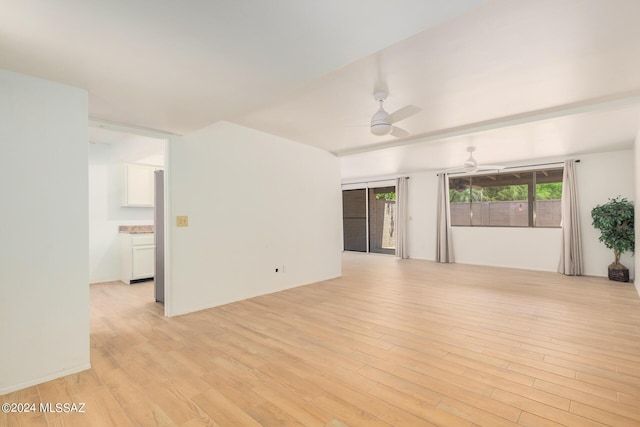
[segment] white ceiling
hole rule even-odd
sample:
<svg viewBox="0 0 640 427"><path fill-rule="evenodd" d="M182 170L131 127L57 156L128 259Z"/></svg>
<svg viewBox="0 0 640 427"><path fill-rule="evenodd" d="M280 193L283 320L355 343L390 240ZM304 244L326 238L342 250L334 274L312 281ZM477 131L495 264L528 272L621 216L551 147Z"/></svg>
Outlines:
<svg viewBox="0 0 640 427"><path fill-rule="evenodd" d="M640 0L546 0L390 1L212 0L97 1L0 0L0 67L88 89L92 118L185 134L219 120L228 120L318 147L342 156L343 177L451 167L464 161L466 145L476 144L478 161L491 163L630 148L640 125ZM390 112L412 103L423 111L397 124L413 135L406 139L371 136L367 125L377 107L371 94L382 86L391 93L384 107Z"/></svg>
<svg viewBox="0 0 640 427"><path fill-rule="evenodd" d="M145 0L66 0L61 2L46 0L0 0L0 67L88 89L90 116L94 118L182 134L195 130L220 120L229 120L252 109L275 101L319 77L447 19L484 0L459 0L443 2L439 0L364 0L354 1L332 0Z"/></svg>

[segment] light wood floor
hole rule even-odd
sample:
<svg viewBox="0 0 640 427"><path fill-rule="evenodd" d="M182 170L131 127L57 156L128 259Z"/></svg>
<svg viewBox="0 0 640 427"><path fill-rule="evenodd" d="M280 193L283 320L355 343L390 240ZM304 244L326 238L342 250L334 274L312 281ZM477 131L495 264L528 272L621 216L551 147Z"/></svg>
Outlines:
<svg viewBox="0 0 640 427"><path fill-rule="evenodd" d="M152 284L127 285L114 283L91 285L91 370L3 396L2 402L85 402L86 414L0 414L0 425L144 426L148 425L213 426L432 426L640 426L640 301L633 286L597 278L572 278L557 274L459 265L444 265L414 260L399 261L392 257L344 254L344 277L170 319L162 317L162 308L152 301Z"/></svg>

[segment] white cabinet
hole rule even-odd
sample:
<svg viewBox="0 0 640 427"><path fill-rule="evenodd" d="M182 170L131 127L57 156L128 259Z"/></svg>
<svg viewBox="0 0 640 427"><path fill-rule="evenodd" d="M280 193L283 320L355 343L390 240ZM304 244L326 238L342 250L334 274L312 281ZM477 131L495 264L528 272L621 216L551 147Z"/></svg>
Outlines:
<svg viewBox="0 0 640 427"><path fill-rule="evenodd" d="M135 234L121 233L121 280L128 284L138 280L153 278L155 273L155 238L153 233Z"/></svg>
<svg viewBox="0 0 640 427"><path fill-rule="evenodd" d="M161 168L155 166L138 164L125 164L123 168L122 200L121 205L131 207L153 207L154 203L154 171Z"/></svg>

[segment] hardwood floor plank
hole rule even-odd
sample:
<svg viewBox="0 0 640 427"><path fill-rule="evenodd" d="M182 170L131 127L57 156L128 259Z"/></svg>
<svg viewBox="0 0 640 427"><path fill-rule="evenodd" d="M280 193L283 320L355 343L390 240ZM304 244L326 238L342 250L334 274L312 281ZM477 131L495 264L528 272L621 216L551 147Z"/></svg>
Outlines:
<svg viewBox="0 0 640 427"><path fill-rule="evenodd" d="M490 426L495 427L506 427L518 425L513 422L472 405L467 404L449 397L445 397L437 404L437 408L443 410L456 416L474 423L474 425ZM444 426L448 424L440 424Z"/></svg>
<svg viewBox="0 0 640 427"><path fill-rule="evenodd" d="M131 421L133 425L140 426L154 426L158 420L170 421L167 415L150 399L146 392L147 384L142 384L131 381L127 373L120 369L110 372L108 377L104 380L108 391L119 405Z"/></svg>
<svg viewBox="0 0 640 427"><path fill-rule="evenodd" d="M435 357L433 356L431 351L427 350L422 352L406 348L402 346L398 345L388 352L383 359L391 362L400 363L406 366L412 366L412 363L420 363L428 365L460 375L464 373L467 368L462 365L456 364L444 359L447 353L442 351L442 358L439 354Z"/></svg>
<svg viewBox="0 0 640 427"><path fill-rule="evenodd" d="M73 417L61 414L64 421L64 425L72 425L85 426L89 425L98 427L127 426L135 426L135 424L128 416L124 410L115 399L107 387L100 387L99 388L87 390L82 389L75 393L74 402L81 402L85 404L84 408L85 412L81 414L73 414Z"/></svg>
<svg viewBox="0 0 640 427"><path fill-rule="evenodd" d="M524 427L561 427L565 425L563 424L557 423L548 419L523 411L518 421L518 425Z"/></svg>
<svg viewBox="0 0 640 427"><path fill-rule="evenodd" d="M636 395L632 395L624 393L618 393L618 398L621 403L635 407L640 408L640 394Z"/></svg>
<svg viewBox="0 0 640 427"><path fill-rule="evenodd" d="M593 387L599 387L636 396L640 396L640 387L629 384L623 378L619 377L615 379L611 379L607 377L598 375L594 375L587 373L577 372L576 379Z"/></svg>
<svg viewBox="0 0 640 427"><path fill-rule="evenodd" d="M456 362L470 369L473 369L492 374L492 375L525 385L531 386L535 378L529 375L505 368L498 367L485 363L481 360L477 360L473 359L473 356L469 357L463 357L449 354L445 358L445 359Z"/></svg>
<svg viewBox="0 0 640 427"><path fill-rule="evenodd" d="M634 367L627 367L620 369L615 365L599 361L593 362L589 357L577 357L562 358L550 357L545 358L549 363L558 366L571 366L576 372L576 377L587 374L609 380L613 383L625 384L631 387L640 388L640 378ZM634 371L629 373L626 371Z"/></svg>
<svg viewBox="0 0 640 427"><path fill-rule="evenodd" d="M259 385L254 387L253 391L267 401L276 406L302 424L306 426L325 425L332 421L332 416L327 412L317 407L307 400L293 393L286 387L275 384Z"/></svg>
<svg viewBox="0 0 640 427"><path fill-rule="evenodd" d="M627 357L634 356L625 353L615 352L592 352L586 351L581 353L581 362L604 369L610 370L634 377L640 377L640 372L636 371L637 364L640 363L640 355L634 359L628 360ZM637 337L631 337L628 339L634 339Z"/></svg>
<svg viewBox="0 0 640 427"><path fill-rule="evenodd" d="M534 385L535 388L559 395L567 396L571 401L594 407L629 418L634 419L640 424L640 407L634 405L630 405L622 401L608 399L588 393L537 379Z"/></svg>
<svg viewBox="0 0 640 427"><path fill-rule="evenodd" d="M554 378L562 377L570 380L576 378L576 373L574 370L550 364L544 363L544 362L535 364L531 363L523 364L515 362L511 362L507 369L516 372L535 378L549 377Z"/></svg>
<svg viewBox="0 0 640 427"><path fill-rule="evenodd" d="M253 426L257 427L261 424L240 407L235 404L232 400L214 388L209 388L208 390L193 398L194 402L205 411L210 418L216 423L222 426L234 426L234 425L251 427Z"/></svg>
<svg viewBox="0 0 640 427"><path fill-rule="evenodd" d="M29 414L0 414L0 426L72 426L76 425L161 426L299 425L324 427L395 426L578 426L640 426L640 300L633 286L593 277L570 277L552 273L396 259L392 257L345 253L342 277L168 319L163 317L163 307L153 301L153 283L126 285L116 282L91 285L91 357L92 369L2 396L2 402L85 402L86 414L37 413Z"/></svg>
<svg viewBox="0 0 640 427"><path fill-rule="evenodd" d="M523 365L514 364L508 369L513 369L514 371L527 374L536 379L540 379L557 384L598 395L608 398L616 398L616 391L603 385L581 381L576 373L576 379L534 368L526 367Z"/></svg>
<svg viewBox="0 0 640 427"><path fill-rule="evenodd" d="M7 394L3 396L2 403L21 404L34 404L38 406L36 411L32 412L10 412L0 411L0 426L14 426L18 427L27 426L47 426L48 424L46 413L39 411L40 396L37 387L32 387Z"/></svg>
<svg viewBox="0 0 640 427"><path fill-rule="evenodd" d="M571 402L571 413L577 414L583 417L619 427L636 427L640 424L640 420L636 419L632 419L597 408L591 405L587 405L577 402Z"/></svg>
<svg viewBox="0 0 640 427"><path fill-rule="evenodd" d="M334 377L321 373L317 373L310 378L313 382L319 384L325 391L325 395L332 395L356 407L363 408L370 408L369 412L381 420L391 425L428 425L426 420L394 405L393 402L381 398L375 394L361 388L359 381L345 381L341 378Z"/></svg>
<svg viewBox="0 0 640 427"><path fill-rule="evenodd" d="M393 424L396 425L423 425L428 426L432 425L461 426L469 426L473 424L461 414L456 411L452 411L447 408L443 409L439 407L441 399L437 400L434 404L427 403L422 397L410 396L403 393L399 393L397 389L393 389L385 385L380 384L369 391L370 393L390 403L403 408L421 420L412 424Z"/></svg>
<svg viewBox="0 0 640 427"><path fill-rule="evenodd" d="M522 396L511 393L501 389L496 388L492 394L492 397L501 402L520 408L525 411L543 418L546 418L567 426L602 427L604 424L579 416L567 411L560 410L550 406Z"/></svg>
<svg viewBox="0 0 640 427"><path fill-rule="evenodd" d="M488 384L495 388L499 388L506 391L552 406L556 408L568 411L570 404L570 399L559 395L547 392L541 389L535 389L510 380L494 376L488 373L472 369L468 369L464 375L472 379Z"/></svg>
<svg viewBox="0 0 640 427"><path fill-rule="evenodd" d="M519 417L520 410L515 407L490 399L488 395L493 388L482 384L478 387L480 393L471 390L474 384L473 380L465 379L460 379L457 385L452 383L450 378L438 378L423 374L417 373L408 369L398 368L392 365L378 362L375 367L364 367L359 372L366 376L379 374L375 370L381 370L389 374L413 383L426 389L431 391L431 393L438 393L444 396L453 396L457 400L461 401L469 405L485 410L508 420L515 421Z"/></svg>
<svg viewBox="0 0 640 427"><path fill-rule="evenodd" d="M388 427L392 425L385 422L376 417L366 410L354 406L332 395L322 395L314 399L313 403L317 406L323 408L328 412L348 425L354 426Z"/></svg>

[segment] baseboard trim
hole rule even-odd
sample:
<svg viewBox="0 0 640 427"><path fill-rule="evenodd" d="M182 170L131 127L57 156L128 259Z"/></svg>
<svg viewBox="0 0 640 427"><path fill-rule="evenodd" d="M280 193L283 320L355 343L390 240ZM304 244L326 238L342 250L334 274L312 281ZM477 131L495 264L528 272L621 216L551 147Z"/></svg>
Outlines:
<svg viewBox="0 0 640 427"><path fill-rule="evenodd" d="M2 388L0 388L0 395L3 395L27 388L32 386L40 384L59 378L70 375L90 369L92 364L88 363L76 367L61 371L35 379L31 380L21 383Z"/></svg>

